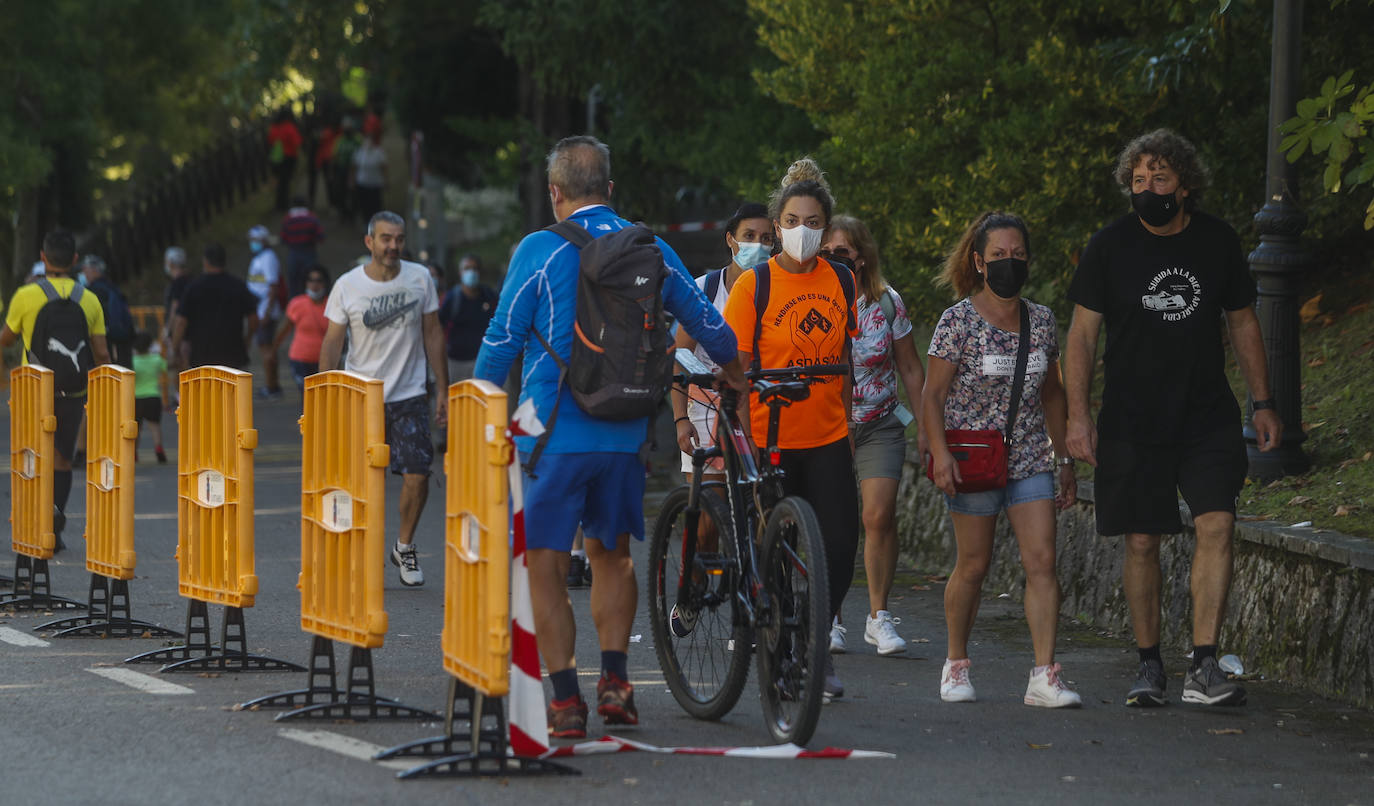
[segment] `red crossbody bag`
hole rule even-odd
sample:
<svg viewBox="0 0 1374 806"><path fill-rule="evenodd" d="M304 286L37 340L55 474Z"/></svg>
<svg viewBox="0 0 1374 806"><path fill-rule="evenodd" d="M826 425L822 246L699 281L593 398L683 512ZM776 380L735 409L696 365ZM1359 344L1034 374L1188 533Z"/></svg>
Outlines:
<svg viewBox="0 0 1374 806"><path fill-rule="evenodd" d="M1028 304L1022 299L1020 303L1020 334L1011 397L1005 431L983 430L945 429L946 445L957 462L962 481L956 482L956 491L960 493L978 492L1004 488L1008 482L1008 451L1023 389L1028 359L1030 335ZM926 475L933 481L933 456L927 462Z"/></svg>

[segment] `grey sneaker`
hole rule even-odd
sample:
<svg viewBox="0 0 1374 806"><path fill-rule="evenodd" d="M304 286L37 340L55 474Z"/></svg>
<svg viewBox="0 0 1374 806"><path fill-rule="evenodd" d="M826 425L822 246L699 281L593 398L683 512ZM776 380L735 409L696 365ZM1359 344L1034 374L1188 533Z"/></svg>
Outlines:
<svg viewBox="0 0 1374 806"><path fill-rule="evenodd" d="M1165 693L1167 682L1162 664L1154 660L1147 661L1143 660L1140 662L1137 680L1126 696L1126 707L1152 707L1163 706L1168 702Z"/></svg>
<svg viewBox="0 0 1374 806"><path fill-rule="evenodd" d="M1243 687L1229 679L1226 673L1221 670L1216 658L1210 656L1202 659L1198 667L1189 671L1185 677L1182 701L1188 703L1206 705L1243 705L1246 700L1246 693Z"/></svg>
<svg viewBox="0 0 1374 806"><path fill-rule="evenodd" d="M398 566L400 581L407 586L423 586L425 577L419 567L416 551L413 543L405 545L396 543L390 557L392 564Z"/></svg>
<svg viewBox="0 0 1374 806"><path fill-rule="evenodd" d="M824 671L823 702L828 703L836 698L843 697L845 688L835 672L833 660L828 652L825 656Z"/></svg>

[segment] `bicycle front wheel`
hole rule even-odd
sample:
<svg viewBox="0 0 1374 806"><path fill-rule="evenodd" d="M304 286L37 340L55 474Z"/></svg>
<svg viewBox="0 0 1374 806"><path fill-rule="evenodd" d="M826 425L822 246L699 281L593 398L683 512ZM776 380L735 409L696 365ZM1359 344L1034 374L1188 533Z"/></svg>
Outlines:
<svg viewBox="0 0 1374 806"><path fill-rule="evenodd" d="M686 712L697 719L718 720L732 709L745 687L750 659L751 633L736 613L738 605L735 595L738 576L737 550L727 507L717 494L704 490L699 496L700 516L692 530L687 511L690 488L681 486L665 498L651 536L648 578L650 623L660 665L672 694ZM683 560L690 545L692 554L690 565Z"/></svg>
<svg viewBox="0 0 1374 806"><path fill-rule="evenodd" d="M828 651L827 630L830 621L827 565L822 533L811 505L803 499L787 496L772 509L764 532L760 573L770 604L766 618L760 624L757 637L758 675L763 710L768 729L777 742L803 745L811 739L818 721L823 700L825 655Z"/></svg>

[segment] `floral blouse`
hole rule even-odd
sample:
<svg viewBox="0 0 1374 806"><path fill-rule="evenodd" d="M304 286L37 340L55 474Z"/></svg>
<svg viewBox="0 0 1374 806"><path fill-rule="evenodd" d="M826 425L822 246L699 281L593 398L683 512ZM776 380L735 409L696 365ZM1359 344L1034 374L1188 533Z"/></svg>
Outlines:
<svg viewBox="0 0 1374 806"><path fill-rule="evenodd" d="M929 355L956 364L956 373L949 390L944 409L945 429L1005 430L1020 335L988 324L967 297L944 311L933 333ZM1053 470L1053 453L1041 400L1042 386L1047 368L1059 358L1057 325L1050 308L1028 301L1030 316L1030 344L1025 380L1009 452L1009 479L1021 479Z"/></svg>
<svg viewBox="0 0 1374 806"><path fill-rule="evenodd" d="M880 303L860 296L856 303L859 336L853 340L854 383L852 420L855 424L876 421L892 412L900 401L897 392L897 377L892 343L913 331L904 306L896 291L889 288L886 292L892 301L894 320L890 326ZM919 394L919 390L908 390L908 394Z"/></svg>

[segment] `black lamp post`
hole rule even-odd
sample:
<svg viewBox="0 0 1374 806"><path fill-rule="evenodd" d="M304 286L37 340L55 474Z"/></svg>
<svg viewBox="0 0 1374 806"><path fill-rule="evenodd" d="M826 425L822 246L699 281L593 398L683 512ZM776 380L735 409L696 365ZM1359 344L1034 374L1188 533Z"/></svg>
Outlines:
<svg viewBox="0 0 1374 806"><path fill-rule="evenodd" d="M1245 429L1250 477L1267 480L1306 471L1312 463L1300 447L1307 437L1302 429L1300 340L1298 295L1300 280L1310 258L1299 239L1308 219L1297 204L1297 170L1279 150L1281 136L1277 127L1295 114L1300 68L1302 0L1274 0L1266 202L1254 218L1261 240L1248 259L1258 287L1257 313L1264 338L1272 393L1284 426L1282 445L1276 450L1262 454L1256 446L1254 427L1248 420Z"/></svg>

